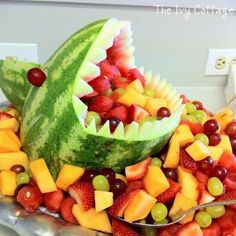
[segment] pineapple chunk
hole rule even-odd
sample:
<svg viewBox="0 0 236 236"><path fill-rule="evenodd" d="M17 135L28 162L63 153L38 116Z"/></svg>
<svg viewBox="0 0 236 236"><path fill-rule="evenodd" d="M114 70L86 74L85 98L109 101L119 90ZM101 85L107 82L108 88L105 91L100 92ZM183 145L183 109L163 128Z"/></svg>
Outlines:
<svg viewBox="0 0 236 236"><path fill-rule="evenodd" d="M113 205L113 194L112 192L102 191L94 191L95 195L95 206L96 212L99 212L103 210L108 208Z"/></svg>
<svg viewBox="0 0 236 236"><path fill-rule="evenodd" d="M223 153L224 152L223 148L214 146L208 146L208 149L210 153L210 158L211 156L214 161L218 161Z"/></svg>
<svg viewBox="0 0 236 236"><path fill-rule="evenodd" d="M233 153L232 148L229 137L226 135L221 135L221 140L219 144L214 147L221 147L224 151L228 152Z"/></svg>
<svg viewBox="0 0 236 236"><path fill-rule="evenodd" d="M193 135L189 126L185 124L182 124L178 126L175 131L173 135L172 139L178 139L180 147L182 147L189 143L194 141L194 135Z"/></svg>
<svg viewBox="0 0 236 236"><path fill-rule="evenodd" d="M198 140L196 141L186 148L186 152L191 156L193 160L198 161L200 161L204 159L209 156L210 156L210 153L207 147L208 146L206 146L200 141Z"/></svg>

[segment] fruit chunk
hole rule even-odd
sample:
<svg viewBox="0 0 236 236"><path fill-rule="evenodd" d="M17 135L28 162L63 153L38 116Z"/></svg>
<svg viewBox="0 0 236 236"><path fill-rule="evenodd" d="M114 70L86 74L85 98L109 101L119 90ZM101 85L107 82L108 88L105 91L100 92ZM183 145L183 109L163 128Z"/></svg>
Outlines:
<svg viewBox="0 0 236 236"><path fill-rule="evenodd" d="M213 222L210 227L206 228L207 229L202 229L203 233L204 236L221 236L222 234L221 235L221 230L220 226L216 223Z"/></svg>
<svg viewBox="0 0 236 236"><path fill-rule="evenodd" d="M236 190L231 191L227 192L226 192L222 194L222 195L217 198L217 201L221 201L234 200L236 199ZM236 209L236 204L234 205L229 205L232 207Z"/></svg>
<svg viewBox="0 0 236 236"><path fill-rule="evenodd" d="M208 146L208 149L210 153L210 157L215 161L218 161L223 153L224 150L222 149L224 148L212 146Z"/></svg>
<svg viewBox="0 0 236 236"><path fill-rule="evenodd" d="M143 219L145 219L155 204L157 200L153 197L149 195L146 191L142 190L137 190L133 198L127 207L124 213L124 219L128 221L135 221Z"/></svg>
<svg viewBox="0 0 236 236"><path fill-rule="evenodd" d="M216 147L220 147L225 151L232 153L232 147L230 141L229 136L225 135L221 135L221 140L219 144L217 145L216 146Z"/></svg>
<svg viewBox="0 0 236 236"><path fill-rule="evenodd" d="M217 113L214 117L218 122L220 125L223 131L226 128L227 124L231 122L233 120L234 116L233 112L228 108L226 108L222 110Z"/></svg>
<svg viewBox="0 0 236 236"><path fill-rule="evenodd" d="M29 166L30 168L33 179L35 180L41 192L41 193L45 193L52 192L56 191L57 189L56 185L53 179L45 162L43 158L41 158L30 162Z"/></svg>
<svg viewBox="0 0 236 236"><path fill-rule="evenodd" d="M14 132L17 132L19 128L19 122L14 118L9 118L11 119L1 120L0 121L0 129L10 129Z"/></svg>
<svg viewBox="0 0 236 236"><path fill-rule="evenodd" d="M75 203L76 205L76 202L72 197L68 197L64 199L61 204L60 213L62 217L65 221L69 223L76 224L77 222L75 218L72 213L72 208Z"/></svg>
<svg viewBox="0 0 236 236"><path fill-rule="evenodd" d="M204 159L210 155L210 153L208 149L201 141L197 140L185 149L188 154L194 159L192 160L199 161L200 161Z"/></svg>
<svg viewBox="0 0 236 236"><path fill-rule="evenodd" d="M129 115L130 121L134 121L139 122L144 118L149 116L149 113L144 109L136 105L131 105L129 108Z"/></svg>
<svg viewBox="0 0 236 236"><path fill-rule="evenodd" d="M61 206L62 202L64 199L64 194L62 190L58 189L58 190L54 192L46 193L43 195L43 201L45 206L49 211L54 212L58 212Z"/></svg>
<svg viewBox="0 0 236 236"><path fill-rule="evenodd" d="M135 80L129 84L126 88L126 90L130 89L130 88L134 90L139 93L143 94L144 90L143 86L140 80L138 79Z"/></svg>
<svg viewBox="0 0 236 236"><path fill-rule="evenodd" d="M167 107L167 103L166 99L160 98L149 98L146 103L145 108L152 116L156 116L158 111L161 107Z"/></svg>
<svg viewBox="0 0 236 236"><path fill-rule="evenodd" d="M20 151L21 144L20 143L19 139L13 131L9 129L5 130L0 130L0 152L16 152Z"/></svg>
<svg viewBox="0 0 236 236"><path fill-rule="evenodd" d="M178 181L181 186L182 186L181 190L181 194L182 194L186 197L190 199L197 200L198 198L199 193L198 190L198 183L195 177L189 172L185 170L181 167L179 165L178 170Z"/></svg>
<svg viewBox="0 0 236 236"><path fill-rule="evenodd" d="M143 180L144 186L146 190L151 196L156 197L158 196L167 190L170 186L168 180L162 171L159 166L149 166L148 169L148 171L146 175Z"/></svg>
<svg viewBox="0 0 236 236"><path fill-rule="evenodd" d="M183 194L179 193L178 192L175 198L174 202L170 211L169 210L169 215L172 220L178 219L181 214L187 210L197 205L197 201L184 196ZM194 213L190 214L182 220L181 221L180 223L183 224L187 223L192 221L194 217Z"/></svg>
<svg viewBox="0 0 236 236"><path fill-rule="evenodd" d="M220 158L218 164L224 167L229 171L236 171L236 159L235 155L231 153L226 151L226 152L223 153Z"/></svg>
<svg viewBox="0 0 236 236"><path fill-rule="evenodd" d="M110 222L107 214L106 211L104 211L96 212L95 208L91 208L91 209L87 211L83 211L78 204L74 204L72 208L72 213L80 225L87 228L105 232L107 233L111 233L112 231Z"/></svg>
<svg viewBox="0 0 236 236"><path fill-rule="evenodd" d="M23 152L19 151L20 152L1 153L0 154L0 170L5 170L3 169L10 170L11 167L15 165L21 165L26 169L28 166L28 159L27 155Z"/></svg>
<svg viewBox="0 0 236 236"><path fill-rule="evenodd" d="M197 162L194 161L184 149L185 148L181 148L180 151L180 162L182 167L186 169L189 169L192 173L196 173L198 169L198 167Z"/></svg>
<svg viewBox="0 0 236 236"><path fill-rule="evenodd" d="M94 192L95 196L95 206L96 212L99 212L113 205L113 194L112 192L102 191L96 191Z"/></svg>
<svg viewBox="0 0 236 236"><path fill-rule="evenodd" d="M2 195L7 196L14 196L14 193L17 186L16 181L16 173L12 171L8 170L2 170L0 173L0 191Z"/></svg>
<svg viewBox="0 0 236 236"><path fill-rule="evenodd" d="M189 223L183 226L178 230L176 235L179 236L203 236L203 233L199 225L195 222L190 222L192 223Z"/></svg>
<svg viewBox="0 0 236 236"><path fill-rule="evenodd" d="M137 68L133 68L131 69L127 72L127 73L125 77L129 80L132 81L137 79L140 80L143 86L145 85L146 81L144 77Z"/></svg>
<svg viewBox="0 0 236 236"><path fill-rule="evenodd" d="M117 219L113 218L112 221L112 230L113 236L142 236L136 232L132 226L128 224Z"/></svg>
<svg viewBox="0 0 236 236"><path fill-rule="evenodd" d="M212 196L208 191L204 190L203 190L201 194L200 201L199 199L199 204L203 204L213 202L215 199L216 198Z"/></svg>
<svg viewBox="0 0 236 236"><path fill-rule="evenodd" d="M57 187L65 191L66 191L69 186L80 179L84 173L84 168L79 167L77 166L66 164L62 167L62 168L57 178L56 183Z"/></svg>

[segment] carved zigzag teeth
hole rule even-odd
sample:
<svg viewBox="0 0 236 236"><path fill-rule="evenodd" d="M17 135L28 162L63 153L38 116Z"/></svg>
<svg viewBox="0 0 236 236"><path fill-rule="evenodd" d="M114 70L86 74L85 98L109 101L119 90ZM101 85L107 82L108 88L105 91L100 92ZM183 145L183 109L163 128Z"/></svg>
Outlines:
<svg viewBox="0 0 236 236"><path fill-rule="evenodd" d="M93 88L84 80L82 79L80 79L76 81L74 93L78 98L80 98L88 94L93 92Z"/></svg>
<svg viewBox="0 0 236 236"><path fill-rule="evenodd" d="M81 70L79 71L79 75L77 77L81 78L79 79L83 78L84 80L89 82L91 80L100 75L100 68L94 64L88 61L87 61L83 63L83 70Z"/></svg>

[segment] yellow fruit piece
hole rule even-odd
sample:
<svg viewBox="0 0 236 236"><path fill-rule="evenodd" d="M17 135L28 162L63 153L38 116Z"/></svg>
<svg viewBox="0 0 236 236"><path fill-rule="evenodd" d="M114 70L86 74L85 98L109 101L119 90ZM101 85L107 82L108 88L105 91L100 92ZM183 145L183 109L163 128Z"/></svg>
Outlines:
<svg viewBox="0 0 236 236"><path fill-rule="evenodd" d="M143 179L143 181L145 189L151 196L156 197L167 190L170 186L168 181L166 177L162 171L159 166L149 166L148 169L146 176Z"/></svg>
<svg viewBox="0 0 236 236"><path fill-rule="evenodd" d="M210 156L210 153L207 146L202 143L202 142L198 140L194 142L189 146L185 149L187 153L191 156L193 160L198 161L200 161L204 159L209 156Z"/></svg>
<svg viewBox="0 0 236 236"><path fill-rule="evenodd" d="M57 178L56 183L57 187L65 191L67 191L67 188L72 184L80 179L84 173L84 169L81 167L76 166L67 164L65 164L62 168Z"/></svg>
<svg viewBox="0 0 236 236"><path fill-rule="evenodd" d="M14 193L17 186L16 181L16 173L12 171L8 170L2 170L0 173L0 191L2 195L7 196L14 196Z"/></svg>
<svg viewBox="0 0 236 236"><path fill-rule="evenodd" d="M218 161L223 153L224 152L223 148L214 146L208 146L208 149L210 153L210 158L211 156L214 161Z"/></svg>
<svg viewBox="0 0 236 236"><path fill-rule="evenodd" d="M169 217L173 220L174 220L178 219L181 214L187 210L191 208L196 206L197 205L197 201L189 198L180 193L177 193L176 198L175 196L174 202L170 211L169 212ZM190 214L182 220L179 222L182 224L184 224L192 221L194 217L195 212L194 212Z"/></svg>
<svg viewBox="0 0 236 236"><path fill-rule="evenodd" d="M79 206L80 205L76 204L74 206L73 204L72 213L73 215L81 226L84 227L95 230L102 231L107 233L111 233L112 231L111 225L107 214L106 211L104 211L96 212L95 208L91 208L91 209L87 211L83 211Z"/></svg>
<svg viewBox="0 0 236 236"><path fill-rule="evenodd" d="M28 166L28 158L25 152L20 151L18 152L0 153L0 170L10 170L11 167L15 165L23 165L26 170Z"/></svg>
<svg viewBox="0 0 236 236"><path fill-rule="evenodd" d="M222 130L224 130L226 128L227 124L231 122L234 118L234 115L231 109L227 108L226 108L222 110L217 113L214 117L218 122L220 125Z"/></svg>
<svg viewBox="0 0 236 236"><path fill-rule="evenodd" d="M133 105L131 104L142 106L140 107L144 107L147 101L147 97L146 97L143 95L134 90L134 89L131 88L127 90L126 89L125 93L120 96L117 101L119 103L128 106Z"/></svg>
<svg viewBox="0 0 236 236"><path fill-rule="evenodd" d="M143 190L137 190L134 197L126 209L124 215L124 219L128 221L135 221L143 219L145 219L150 212L153 207L157 201L156 198L153 197Z"/></svg>
<svg viewBox="0 0 236 236"><path fill-rule="evenodd" d="M147 101L147 102L144 108L153 116L156 116L157 115L157 111L162 107L167 107L167 103L166 99L160 98L149 98Z"/></svg>
<svg viewBox="0 0 236 236"><path fill-rule="evenodd" d="M113 194L112 192L102 191L94 191L95 195L95 206L96 212L99 212L108 208L113 205Z"/></svg>
<svg viewBox="0 0 236 236"><path fill-rule="evenodd" d="M20 151L21 145L20 141L16 134L11 130L9 129L5 129L7 130L0 130L0 152L15 152Z"/></svg>
<svg viewBox="0 0 236 236"><path fill-rule="evenodd" d="M175 139L171 138L168 149L167 153L166 158L163 165L164 168L172 168L176 169L178 167L180 151L180 148L178 139Z"/></svg>
<svg viewBox="0 0 236 236"><path fill-rule="evenodd" d="M9 108L7 111L7 113L13 116L14 118L18 119L20 115L19 116L19 112L15 109L13 108Z"/></svg>
<svg viewBox="0 0 236 236"><path fill-rule="evenodd" d="M14 118L9 118L11 119L1 120L0 121L0 130L3 129L10 129L14 132L17 132L19 128L19 122Z"/></svg>
<svg viewBox="0 0 236 236"><path fill-rule="evenodd" d="M178 169L178 182L181 186L181 194L182 194L186 197L190 199L197 200L199 195L198 187L198 183L196 179L192 174L193 173L189 172L183 168L179 166Z"/></svg>
<svg viewBox="0 0 236 236"><path fill-rule="evenodd" d="M224 151L232 153L232 148L229 137L226 135L221 135L221 140L219 144L214 147L221 147Z"/></svg>
<svg viewBox="0 0 236 236"><path fill-rule="evenodd" d="M130 88L134 90L139 93L143 94L144 90L144 89L140 80L138 79L135 80L128 85L125 90L129 90Z"/></svg>
<svg viewBox="0 0 236 236"><path fill-rule="evenodd" d="M116 179L119 179L125 182L125 184L127 184L127 180L125 176L120 174L116 173Z"/></svg>
<svg viewBox="0 0 236 236"><path fill-rule="evenodd" d="M194 141L194 136L191 131L190 127L186 124L182 124L178 126L175 131L173 135L172 139L178 139L180 147L182 147L189 143Z"/></svg>
<svg viewBox="0 0 236 236"><path fill-rule="evenodd" d="M30 162L29 167L30 165L30 170L33 178L36 182L41 192L41 193L45 193L52 192L56 191L57 189L56 185L53 179L45 162L43 158L41 158Z"/></svg>

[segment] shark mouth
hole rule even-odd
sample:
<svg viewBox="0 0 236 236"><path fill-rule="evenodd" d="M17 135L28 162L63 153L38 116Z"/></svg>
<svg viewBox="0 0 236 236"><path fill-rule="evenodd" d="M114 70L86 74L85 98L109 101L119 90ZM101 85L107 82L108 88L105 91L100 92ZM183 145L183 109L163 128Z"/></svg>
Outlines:
<svg viewBox="0 0 236 236"><path fill-rule="evenodd" d="M146 80L145 86L150 86L158 97L165 99L171 112L171 116L163 119L150 122L145 122L142 124L134 121L126 125L121 122L119 124L113 132L110 131L109 119L101 127L97 127L94 119L88 124L85 123L85 119L88 112L88 107L84 101L83 103L83 97L93 92L93 88L88 84L102 73L98 64L111 56L109 52L113 51L118 52L117 56L113 57L113 63L115 64L122 63L127 69L136 68L135 64L135 60L133 55L134 51L134 47L132 45L132 34L130 22L123 21L119 21L115 19L109 19L104 25L101 31L93 44L89 50L80 68L77 73L73 93L73 103L74 109L79 121L83 128L88 134L124 140L137 141L148 140L158 138L171 131L177 126L184 108L182 101L176 91L166 80L161 80L159 75L153 76L151 71L145 72L143 68L139 68L139 70Z"/></svg>

